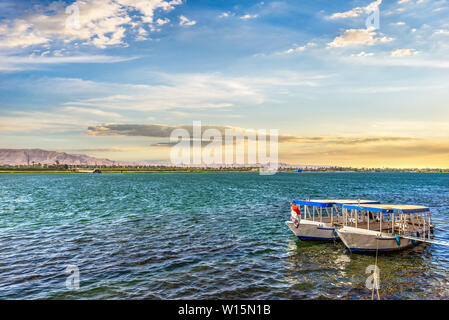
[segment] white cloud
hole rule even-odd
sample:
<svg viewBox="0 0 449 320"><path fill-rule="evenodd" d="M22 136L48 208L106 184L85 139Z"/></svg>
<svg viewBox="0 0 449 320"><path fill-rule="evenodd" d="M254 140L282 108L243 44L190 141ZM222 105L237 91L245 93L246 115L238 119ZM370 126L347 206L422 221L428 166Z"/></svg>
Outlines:
<svg viewBox="0 0 449 320"><path fill-rule="evenodd" d="M403 92L410 91L415 91L420 89L424 89L423 87L409 86L403 86L405 87L397 86L387 86L385 87L370 87L354 88L351 92L364 93L372 94L383 93Z"/></svg>
<svg viewBox="0 0 449 320"><path fill-rule="evenodd" d="M170 22L170 19L166 18L164 19L160 19L160 18L156 20L156 23L161 26L162 25L164 25Z"/></svg>
<svg viewBox="0 0 449 320"><path fill-rule="evenodd" d="M417 53L416 50L408 48L404 49L398 49L391 52L391 56L399 57L408 56L412 56L416 54Z"/></svg>
<svg viewBox="0 0 449 320"><path fill-rule="evenodd" d="M256 14L246 14L242 16L239 18L245 20L251 19L254 19L258 17L260 15Z"/></svg>
<svg viewBox="0 0 449 320"><path fill-rule="evenodd" d="M112 112L108 112L93 108L89 108L77 107L70 106L62 108L62 111L77 114L85 114L89 115L105 117L114 118L119 118L122 116L118 113Z"/></svg>
<svg viewBox="0 0 449 320"><path fill-rule="evenodd" d="M104 34L99 34L90 42L94 45L99 48L105 48L108 46L118 45L123 44L122 39L124 38L126 29L122 27L119 27L114 30L110 37Z"/></svg>
<svg viewBox="0 0 449 320"><path fill-rule="evenodd" d="M148 36L148 31L143 28L144 27L139 27L138 32L138 36L136 38L137 41L144 41L150 39L146 36Z"/></svg>
<svg viewBox="0 0 449 320"><path fill-rule="evenodd" d="M293 53L297 53L301 52L305 50L305 46L303 46L299 47L291 48L285 51L284 53L289 54Z"/></svg>
<svg viewBox="0 0 449 320"><path fill-rule="evenodd" d="M60 49L62 50L54 50L53 52L53 56L58 57L62 57L63 55L63 53L64 49Z"/></svg>
<svg viewBox="0 0 449 320"><path fill-rule="evenodd" d="M361 57L374 56L374 53L368 53L363 51L357 54L352 54L351 56L357 57Z"/></svg>
<svg viewBox="0 0 449 320"><path fill-rule="evenodd" d="M343 59L352 64L357 63L357 64L379 66L383 66L408 67L424 68L445 69L449 69L449 62L445 60L427 59L418 59L416 55L416 57L411 57L408 59L399 59L396 57L378 57L380 58L373 57L369 59L365 59L358 57L353 56Z"/></svg>
<svg viewBox="0 0 449 320"><path fill-rule="evenodd" d="M291 48L281 53L285 54L300 53L311 47L313 47L317 46L317 44L312 42L310 42L306 44L307 45Z"/></svg>
<svg viewBox="0 0 449 320"><path fill-rule="evenodd" d="M399 0L398 3L399 4L409 3L411 0Z"/></svg>
<svg viewBox="0 0 449 320"><path fill-rule="evenodd" d="M188 18L182 15L179 17L180 19L179 25L182 26L192 26L196 24L196 21L188 19Z"/></svg>
<svg viewBox="0 0 449 320"><path fill-rule="evenodd" d="M402 26L406 25L406 23L401 21L400 22L392 23L394 25L398 26Z"/></svg>
<svg viewBox="0 0 449 320"><path fill-rule="evenodd" d="M38 45L48 44L53 41L59 40L68 43L79 40L83 44L104 48L108 46L123 45L127 31L138 25L148 25L152 30L155 10L169 11L181 4L183 0L96 0L86 1L78 0L71 5L66 13L67 6L61 2L52 3L50 8L56 12L51 15L47 13L49 7L41 9L35 13L26 15L19 19L4 19L0 25L0 48L23 48Z"/></svg>
<svg viewBox="0 0 449 320"><path fill-rule="evenodd" d="M367 45L371 46L378 43L382 43L389 42L394 40L394 38L387 37L375 38L376 32L372 30L362 29L350 29L345 31L343 35L335 38L332 42L328 43L328 47L343 47L357 45Z"/></svg>
<svg viewBox="0 0 449 320"><path fill-rule="evenodd" d="M177 6L182 4L184 2L181 0L170 0L172 1L164 0L116 0L120 5L134 9L138 11L143 15L142 20L144 23L153 24L154 14L157 9L161 9L167 12L173 10Z"/></svg>
<svg viewBox="0 0 449 320"><path fill-rule="evenodd" d="M227 18L231 16L232 15L234 15L230 12L224 12L217 17L222 18Z"/></svg>
<svg viewBox="0 0 449 320"><path fill-rule="evenodd" d="M340 13L335 13L328 17L328 19L337 19L346 18L357 17L361 14L364 13L364 9L360 7L359 7L352 9L352 10Z"/></svg>
<svg viewBox="0 0 449 320"><path fill-rule="evenodd" d="M33 30L30 24L23 20L16 20L9 25L1 25L0 32L0 47L6 48L21 47L26 47L34 45L39 45L44 44L50 41L48 37L40 34L40 33Z"/></svg>
<svg viewBox="0 0 449 320"><path fill-rule="evenodd" d="M449 35L449 30L441 29L438 30L433 33L436 35Z"/></svg>
<svg viewBox="0 0 449 320"><path fill-rule="evenodd" d="M345 12L335 13L330 16L326 17L326 18L331 20L338 19L352 18L360 16L362 14L371 12L376 8L382 3L382 0L377 0L364 7L357 7Z"/></svg>

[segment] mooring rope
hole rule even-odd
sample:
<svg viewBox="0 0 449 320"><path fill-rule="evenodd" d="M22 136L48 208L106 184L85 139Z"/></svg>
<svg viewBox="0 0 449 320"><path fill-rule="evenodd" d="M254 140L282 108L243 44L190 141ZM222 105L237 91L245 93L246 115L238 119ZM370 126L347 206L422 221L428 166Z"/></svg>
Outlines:
<svg viewBox="0 0 449 320"><path fill-rule="evenodd" d="M336 238L338 237L337 228L335 225L333 233L334 237L333 238L334 246L338 245L337 244Z"/></svg>
<svg viewBox="0 0 449 320"><path fill-rule="evenodd" d="M379 288L378 281L377 271L378 269L377 265L378 261L378 237L376 237L376 258L375 263L374 278L372 291L372 295L371 300L374 300L374 290L376 287L378 300L380 300Z"/></svg>

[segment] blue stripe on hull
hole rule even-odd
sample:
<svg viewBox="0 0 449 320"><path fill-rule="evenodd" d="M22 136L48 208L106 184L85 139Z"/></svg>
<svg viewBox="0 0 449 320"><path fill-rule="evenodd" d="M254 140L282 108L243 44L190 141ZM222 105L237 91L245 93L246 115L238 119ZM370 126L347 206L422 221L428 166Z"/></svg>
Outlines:
<svg viewBox="0 0 449 320"><path fill-rule="evenodd" d="M360 252L375 252L376 250L386 252L392 251L396 251L406 249L411 247L414 245L407 245L409 246L394 248L390 248L384 249L386 248L380 249L374 249L356 248L347 248L351 251Z"/></svg>
<svg viewBox="0 0 449 320"><path fill-rule="evenodd" d="M329 241L334 239L336 238L325 238L315 237L311 237L297 236L300 240L305 241L326 241L330 240Z"/></svg>
<svg viewBox="0 0 449 320"><path fill-rule="evenodd" d="M396 249L373 249L357 248L348 248L350 251L363 252L363 251L368 252L375 252L376 250L381 251L394 251L399 249L400 248Z"/></svg>

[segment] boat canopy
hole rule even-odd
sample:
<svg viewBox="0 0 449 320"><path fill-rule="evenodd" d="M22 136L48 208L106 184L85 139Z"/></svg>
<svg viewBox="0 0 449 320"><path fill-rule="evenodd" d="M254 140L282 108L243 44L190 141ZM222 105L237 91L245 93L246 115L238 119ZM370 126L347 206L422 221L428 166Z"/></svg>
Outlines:
<svg viewBox="0 0 449 320"><path fill-rule="evenodd" d="M395 205L394 207L394 211L397 213L408 213L425 212L429 212L430 210L429 208L424 206L410 205Z"/></svg>
<svg viewBox="0 0 449 320"><path fill-rule="evenodd" d="M364 205L358 206L360 205L346 204L348 205L343 205L343 209L361 210L365 211L385 213L402 213L407 214L419 212L427 212L431 210L428 207L412 205L406 205L386 204L382 204Z"/></svg>
<svg viewBox="0 0 449 320"><path fill-rule="evenodd" d="M296 204L299 205L304 205L318 207L333 207L334 205L355 204L377 204L381 203L379 201L367 200L324 200L313 199L309 200L296 200Z"/></svg>

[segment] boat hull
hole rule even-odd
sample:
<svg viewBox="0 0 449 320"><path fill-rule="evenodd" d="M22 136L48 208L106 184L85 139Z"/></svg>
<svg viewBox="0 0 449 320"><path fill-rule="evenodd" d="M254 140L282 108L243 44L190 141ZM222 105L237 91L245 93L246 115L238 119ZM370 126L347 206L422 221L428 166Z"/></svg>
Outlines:
<svg viewBox="0 0 449 320"><path fill-rule="evenodd" d="M412 247L415 243L413 240L401 238L397 238L395 235L386 233L381 233L377 231L364 230L348 227L344 227L337 230L338 235L347 248L352 252L370 252L381 251L388 252L401 250Z"/></svg>
<svg viewBox="0 0 449 320"><path fill-rule="evenodd" d="M300 240L305 241L331 241L338 238L335 234L334 228L331 224L327 223L322 223L313 221L305 220L301 220L297 228L294 223L290 221L286 221L286 224L290 229Z"/></svg>

